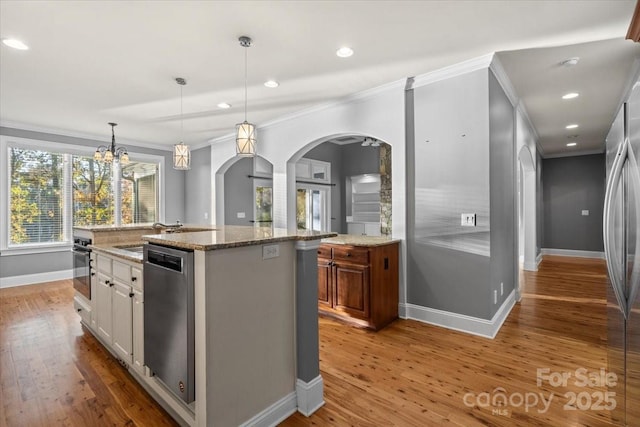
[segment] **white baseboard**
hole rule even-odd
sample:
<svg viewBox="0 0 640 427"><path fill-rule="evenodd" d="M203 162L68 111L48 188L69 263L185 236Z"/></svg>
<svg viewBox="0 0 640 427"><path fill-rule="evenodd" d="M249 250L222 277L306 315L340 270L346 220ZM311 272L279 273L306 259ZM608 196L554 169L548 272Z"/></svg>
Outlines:
<svg viewBox="0 0 640 427"><path fill-rule="evenodd" d="M73 272L72 268L67 270L63 270L50 272L31 274L0 278L0 289L32 284L61 280L69 279L73 278Z"/></svg>
<svg viewBox="0 0 640 427"><path fill-rule="evenodd" d="M315 378L307 383L297 378L296 385L297 403L298 411L307 417L313 414L317 410L324 405L323 392L323 378L319 375Z"/></svg>
<svg viewBox="0 0 640 427"><path fill-rule="evenodd" d="M539 262L537 260L532 262L530 261L525 262L521 265L523 265L523 269L527 271L537 271Z"/></svg>
<svg viewBox="0 0 640 427"><path fill-rule="evenodd" d="M401 304L400 311L400 317L407 319L411 319L454 330L493 339L497 334L508 315L515 304L515 289L508 296L491 320L484 319L411 304Z"/></svg>
<svg viewBox="0 0 640 427"><path fill-rule="evenodd" d="M596 251L569 250L565 249L543 248L541 255L550 255L572 257L591 258L600 259L604 259L604 252Z"/></svg>
<svg viewBox="0 0 640 427"><path fill-rule="evenodd" d="M276 426L297 411L297 401L296 392L294 391L289 394L262 411L247 421L241 424L241 427L263 427L261 426L267 427Z"/></svg>
<svg viewBox="0 0 640 427"><path fill-rule="evenodd" d="M542 252L540 252L536 257L536 270L537 270L541 262L542 262L543 256Z"/></svg>

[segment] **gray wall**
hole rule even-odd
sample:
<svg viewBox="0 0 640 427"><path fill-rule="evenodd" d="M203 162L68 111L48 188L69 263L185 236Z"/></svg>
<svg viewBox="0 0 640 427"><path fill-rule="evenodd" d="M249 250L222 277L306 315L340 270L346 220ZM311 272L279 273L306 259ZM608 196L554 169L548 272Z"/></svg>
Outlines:
<svg viewBox="0 0 640 427"><path fill-rule="evenodd" d="M72 268L72 259L69 251L39 254L0 256L0 277L9 277L23 275L66 270ZM165 220L171 222L177 219L184 220L185 216L184 203L185 185L184 172L172 169L172 152L164 151L128 145L129 152L165 156ZM111 137L105 131L105 139L100 141L18 129L5 127L0 127L0 134L10 136L90 147L94 148L109 142Z"/></svg>
<svg viewBox="0 0 640 427"><path fill-rule="evenodd" d="M490 294L491 260L489 254L490 195L489 191L490 171L488 70L484 69L416 88L407 97L414 100L414 114L407 116L407 127L413 127L414 138L408 131L407 150L407 202L407 302L413 304L490 320L492 313L489 304ZM460 213L478 213L478 227L461 227Z"/></svg>
<svg viewBox="0 0 640 427"><path fill-rule="evenodd" d="M542 176L543 186L544 222L544 248L592 251L603 251L602 222L605 187L605 154L600 154L580 156L544 159ZM581 216L581 210L589 210L589 216Z"/></svg>
<svg viewBox="0 0 640 427"><path fill-rule="evenodd" d="M514 118L514 109L494 75L490 71L489 76L489 118L490 140L490 207L491 215L490 222L491 258L490 291L497 291L497 303L494 302L494 296L490 295L489 302L491 317L495 314L502 303L515 288L516 278L517 252L516 241L516 178L515 174L514 133L515 127Z"/></svg>
<svg viewBox="0 0 640 427"><path fill-rule="evenodd" d="M211 173L211 148L208 146L201 149L195 150L191 152L191 170L187 171L185 177L185 221L188 223L210 223L211 213L212 176Z"/></svg>
<svg viewBox="0 0 640 427"><path fill-rule="evenodd" d="M232 165L226 172L224 176L225 225L251 225L254 218L254 206L253 179L247 176L253 174L253 159L248 157L239 160ZM245 218L237 218L238 212L245 212Z"/></svg>

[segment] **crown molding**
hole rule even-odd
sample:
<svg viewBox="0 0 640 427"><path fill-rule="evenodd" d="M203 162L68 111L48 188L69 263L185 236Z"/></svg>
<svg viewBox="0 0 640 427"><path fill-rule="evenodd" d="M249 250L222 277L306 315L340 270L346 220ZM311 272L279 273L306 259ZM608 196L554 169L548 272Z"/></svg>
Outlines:
<svg viewBox="0 0 640 427"><path fill-rule="evenodd" d="M10 128L18 130L45 133L60 136L70 137L94 141L97 143L110 144L111 140L110 132L100 135L86 133L64 129L52 128L17 122L5 120L0 120L0 127ZM145 142L130 140L122 138L117 138L117 143L120 145L139 147L171 152L173 149L172 145L168 147L162 145Z"/></svg>
<svg viewBox="0 0 640 427"><path fill-rule="evenodd" d="M412 89L439 81L447 79L478 70L488 68L490 65L495 53L488 54L455 64L414 77L414 82L410 89Z"/></svg>
<svg viewBox="0 0 640 427"><path fill-rule="evenodd" d="M519 97L501 62L496 54L494 54L491 61L489 67L498 81L505 93L509 99L513 107L517 106L519 101Z"/></svg>

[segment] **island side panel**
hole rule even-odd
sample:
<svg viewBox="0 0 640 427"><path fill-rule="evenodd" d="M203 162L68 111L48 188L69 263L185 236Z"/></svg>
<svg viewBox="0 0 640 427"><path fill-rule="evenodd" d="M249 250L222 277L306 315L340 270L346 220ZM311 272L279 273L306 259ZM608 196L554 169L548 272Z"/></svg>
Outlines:
<svg viewBox="0 0 640 427"><path fill-rule="evenodd" d="M263 260L263 245L257 245L209 251L205 252L206 334L207 343L206 370L206 425L225 426L234 426L245 422L283 399L292 398L295 411L295 383L296 379L295 354L295 273L296 253L293 241L278 242L279 256Z"/></svg>

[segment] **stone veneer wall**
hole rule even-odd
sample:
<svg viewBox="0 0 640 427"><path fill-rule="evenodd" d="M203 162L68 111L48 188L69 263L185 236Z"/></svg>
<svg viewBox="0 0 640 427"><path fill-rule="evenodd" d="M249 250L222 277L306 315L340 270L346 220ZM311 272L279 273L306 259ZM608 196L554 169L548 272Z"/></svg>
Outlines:
<svg viewBox="0 0 640 427"><path fill-rule="evenodd" d="M392 229L392 183L391 179L392 175L391 167L392 163L391 158L391 146L383 142L380 146L380 174L381 184L380 188L381 232L382 236L390 236Z"/></svg>

